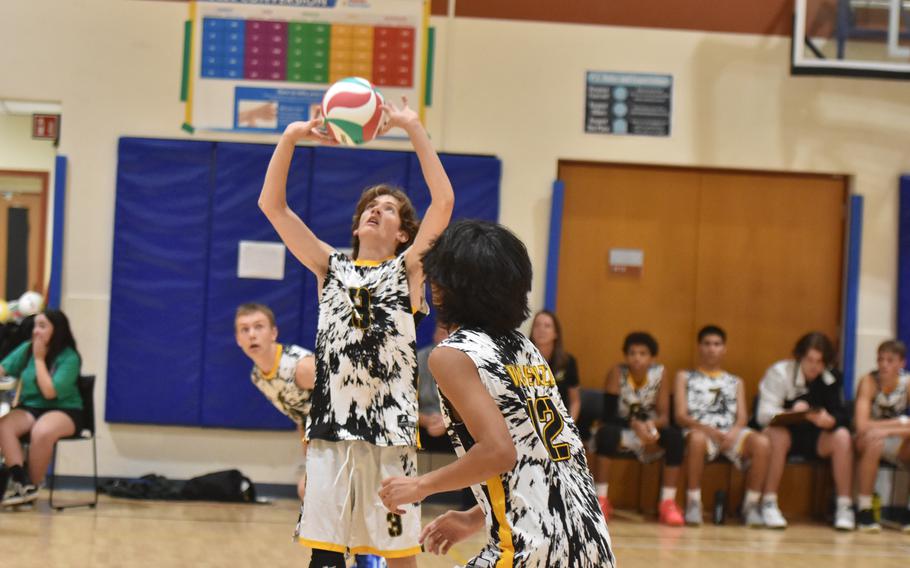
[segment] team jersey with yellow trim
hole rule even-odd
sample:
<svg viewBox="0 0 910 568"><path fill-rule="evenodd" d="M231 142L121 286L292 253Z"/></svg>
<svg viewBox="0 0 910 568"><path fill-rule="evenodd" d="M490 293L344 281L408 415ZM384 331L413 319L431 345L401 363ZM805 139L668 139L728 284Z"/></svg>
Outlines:
<svg viewBox="0 0 910 568"><path fill-rule="evenodd" d="M463 351L476 365L480 379L503 414L517 451L517 463L512 470L471 488L485 514L490 542L465 566L475 568L510 567L545 568L602 568L614 566L614 559L607 527L599 507L581 439L560 397L555 379L545 360L528 338L516 332L494 338L479 330L459 329L439 345ZM463 423L459 422L449 403L442 396L445 421L457 455L462 456L472 447L473 440Z"/></svg>
<svg viewBox="0 0 910 568"><path fill-rule="evenodd" d="M411 309L410 291L404 254L380 263L358 263L338 251L330 255L320 299L316 347L316 378L307 430L308 438L332 441L364 441L381 446L416 446L417 391L416 332L415 317Z"/></svg>
<svg viewBox="0 0 910 568"><path fill-rule="evenodd" d="M881 387L881 380L877 370L871 374L876 384L877 391L871 406L871 418L876 420L896 418L906 413L908 405L908 389L910 389L910 373L902 369L900 372L897 385L891 393L885 394Z"/></svg>
<svg viewBox="0 0 910 568"><path fill-rule="evenodd" d="M738 400L738 390L741 379L733 374L723 371L710 375L698 369L687 371L686 393L687 399L687 409L690 417L700 423L725 431L729 430L736 424Z"/></svg>
<svg viewBox="0 0 910 568"><path fill-rule="evenodd" d="M264 374L255 364L251 373L251 381L269 400L276 408L301 426L305 423L310 407L311 390L299 388L295 382L297 365L301 359L313 353L299 346L277 344L278 348L276 366L268 374Z"/></svg>
<svg viewBox="0 0 910 568"><path fill-rule="evenodd" d="M663 364L654 364L649 367L644 384L640 385L635 384L628 366L624 364L620 366L620 392L618 412L618 416L628 422L631 418L645 414L652 420L656 420L658 416L657 407L658 395L663 376L664 368Z"/></svg>

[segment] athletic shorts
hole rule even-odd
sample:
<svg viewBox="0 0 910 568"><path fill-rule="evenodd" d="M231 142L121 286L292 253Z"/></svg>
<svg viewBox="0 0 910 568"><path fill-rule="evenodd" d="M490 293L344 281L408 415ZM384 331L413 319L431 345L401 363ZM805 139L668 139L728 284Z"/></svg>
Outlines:
<svg viewBox="0 0 910 568"><path fill-rule="evenodd" d="M706 461L710 462L715 460L722 456L728 459L738 470L744 470L749 466L743 455L744 451L745 441L754 431L749 428L743 428L739 433L737 438L731 449L724 451L721 450L720 445L710 438L707 439Z"/></svg>
<svg viewBox="0 0 910 568"><path fill-rule="evenodd" d="M82 427L83 417L83 409L55 408L47 408L29 407L20 405L15 408L29 412L37 421L43 414L54 411L58 411L64 413L73 421L75 428L75 433L79 433Z"/></svg>
<svg viewBox="0 0 910 568"><path fill-rule="evenodd" d="M791 435L791 446L788 455L801 457L805 459L818 459L818 441L821 434L822 430L811 423L805 422L786 427Z"/></svg>
<svg viewBox="0 0 910 568"><path fill-rule="evenodd" d="M379 495L382 480L390 477L417 476L416 448L399 446L383 447L360 441L330 442L316 439L310 441L307 452L305 497L297 530L298 543L311 548L353 554L372 554L390 558L410 557L420 553L421 510L418 503L400 506L406 511L402 516L389 512L381 502Z"/></svg>
<svg viewBox="0 0 910 568"><path fill-rule="evenodd" d="M901 436L887 436L884 441L884 447L880 458L896 466L901 466L902 462L899 458L900 451L903 444L908 438L905 438Z"/></svg>
<svg viewBox="0 0 910 568"><path fill-rule="evenodd" d="M653 452L648 452L635 431L631 429L623 429L621 433L620 442L620 449L632 452L641 463L650 463L661 459L665 453L665 449L661 448Z"/></svg>

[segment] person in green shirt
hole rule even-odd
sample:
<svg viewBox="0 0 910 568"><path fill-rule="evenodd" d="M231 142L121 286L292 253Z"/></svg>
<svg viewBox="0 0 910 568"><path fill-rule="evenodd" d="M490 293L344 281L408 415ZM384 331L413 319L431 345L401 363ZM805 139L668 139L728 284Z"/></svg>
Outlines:
<svg viewBox="0 0 910 568"><path fill-rule="evenodd" d="M0 452L3 456L11 484L2 501L3 506L19 505L35 501L38 496L38 488L43 482L55 443L60 439L75 434L82 423L83 404L78 388L81 360L67 317L61 311L49 309L36 316L31 341L26 341L5 357L0 364L0 375L18 376L21 382L19 404L0 420ZM30 433L28 476L23 468L24 458L20 437Z"/></svg>

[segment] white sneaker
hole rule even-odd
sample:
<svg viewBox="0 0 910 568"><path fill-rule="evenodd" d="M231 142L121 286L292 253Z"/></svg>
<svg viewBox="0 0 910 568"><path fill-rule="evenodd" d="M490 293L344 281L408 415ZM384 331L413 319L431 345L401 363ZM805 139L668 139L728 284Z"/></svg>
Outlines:
<svg viewBox="0 0 910 568"><path fill-rule="evenodd" d="M10 488L4 497L2 502L2 506L18 506L33 502L38 499L38 488L31 484L23 484L13 481Z"/></svg>
<svg viewBox="0 0 910 568"><path fill-rule="evenodd" d="M692 526L700 526L703 521L703 513L701 501L691 501L687 503L685 515L685 524Z"/></svg>
<svg viewBox="0 0 910 568"><path fill-rule="evenodd" d="M847 531L851 531L855 529L855 517L852 505L838 505L836 510L834 527L838 530Z"/></svg>
<svg viewBox="0 0 910 568"><path fill-rule="evenodd" d="M766 528L778 529L783 529L787 528L788 524L781 512L776 501L764 501L761 506L762 514Z"/></svg>
<svg viewBox="0 0 910 568"><path fill-rule="evenodd" d="M744 504L743 509L743 517L745 525L751 528L759 528L765 526L766 522L763 518L763 512L762 507L757 503L752 504Z"/></svg>

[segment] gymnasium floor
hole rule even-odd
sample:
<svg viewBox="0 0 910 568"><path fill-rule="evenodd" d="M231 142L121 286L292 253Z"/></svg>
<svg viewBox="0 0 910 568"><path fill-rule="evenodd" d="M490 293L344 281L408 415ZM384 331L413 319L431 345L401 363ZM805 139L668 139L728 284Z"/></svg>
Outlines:
<svg viewBox="0 0 910 568"><path fill-rule="evenodd" d="M45 493L34 511L0 511L0 566L53 568L60 567L195 567L258 566L273 568L306 566L308 553L289 539L297 515L297 503L288 499L260 506L201 503L140 502L102 497L97 509L79 508L60 513L49 511ZM622 568L721 568L763 568L782 566L800 568L814 566L880 568L905 567L910 556L910 536L891 531L875 535L836 532L820 525L795 525L785 531L752 530L734 526L670 529L629 516L611 521L610 528L619 564ZM420 556L419 567L450 568L467 558L480 546L480 540L460 544L448 557ZM424 513L427 521L443 510L438 507L426 507Z"/></svg>

